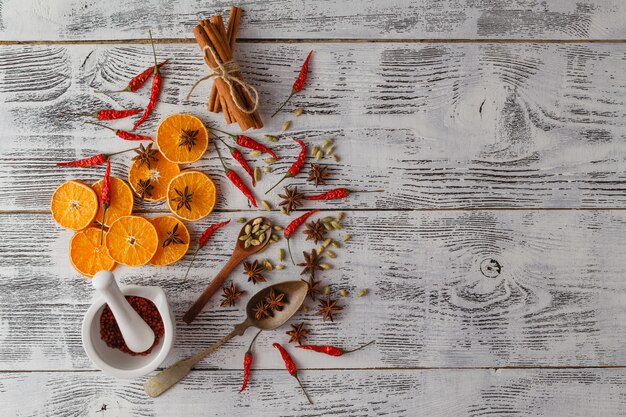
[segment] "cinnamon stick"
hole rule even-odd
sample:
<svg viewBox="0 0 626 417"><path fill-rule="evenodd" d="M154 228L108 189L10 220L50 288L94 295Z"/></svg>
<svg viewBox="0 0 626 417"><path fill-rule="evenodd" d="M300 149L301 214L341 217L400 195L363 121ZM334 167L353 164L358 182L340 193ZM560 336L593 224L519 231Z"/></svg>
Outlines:
<svg viewBox="0 0 626 417"><path fill-rule="evenodd" d="M227 30L226 31L226 37L229 41L229 45L231 50L231 56L234 48L239 26L241 15L241 9L235 6L231 6ZM218 100L217 90L216 86L212 84L211 92L209 98L208 107L209 111L219 113L222 107L222 100ZM223 19L219 16L213 16L211 21L217 24L223 25ZM214 17L219 19L212 20Z"/></svg>

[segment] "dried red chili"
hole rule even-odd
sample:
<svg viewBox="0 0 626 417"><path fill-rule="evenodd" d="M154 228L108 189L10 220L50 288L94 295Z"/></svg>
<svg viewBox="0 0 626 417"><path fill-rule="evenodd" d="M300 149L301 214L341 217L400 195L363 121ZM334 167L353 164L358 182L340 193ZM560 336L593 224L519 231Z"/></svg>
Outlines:
<svg viewBox="0 0 626 417"><path fill-rule="evenodd" d="M220 153L219 149L216 147L220 161L224 169L225 173L227 177L246 197L249 201L252 206L256 208L257 206L256 200L252 193L249 189L244 183L240 176L234 171L226 167Z"/></svg>
<svg viewBox="0 0 626 417"><path fill-rule="evenodd" d="M99 154L86 158L72 161L64 162L57 163L56 166L63 167L74 167L72 166L81 167L88 167L97 166L107 162L107 159L114 155L116 155L134 150L139 148L132 148L126 150L113 153L109 154Z"/></svg>
<svg viewBox="0 0 626 417"><path fill-rule="evenodd" d="M142 72L131 79L128 84L124 89L120 90L105 90L95 91L95 93L105 93L132 92L136 92L148 79L153 73L155 69L155 66L151 66ZM166 60L159 64L158 65L159 68L166 64L169 60Z"/></svg>
<svg viewBox="0 0 626 417"><path fill-rule="evenodd" d="M292 138L295 142L299 144L301 148L299 155L295 162L291 165L287 173L273 186L264 193L267 194L271 191L285 179L291 177L295 177L301 170L304 164L306 155L306 146L304 142L298 139Z"/></svg>
<svg viewBox="0 0 626 417"><path fill-rule="evenodd" d="M294 95L302 90L307 79L308 73L308 69L309 61L312 55L313 51L310 51L301 68L298 76L292 87L291 92L287 99L276 111L271 117L273 118L290 100Z"/></svg>
<svg viewBox="0 0 626 417"><path fill-rule="evenodd" d="M292 262L295 266L295 262L293 259L290 247L290 237L297 229L300 226L312 215L320 211L316 209L305 213L292 221L284 230L284 236L287 240L289 254Z"/></svg>
<svg viewBox="0 0 626 417"><path fill-rule="evenodd" d="M62 115L81 116L88 116L97 118L99 120L116 120L128 117L138 113L142 111L142 109L120 110L108 109L104 109L106 110L101 110L94 113L79 114L65 113L61 113Z"/></svg>
<svg viewBox="0 0 626 417"><path fill-rule="evenodd" d="M345 188L338 188L321 194L305 196L302 198L305 200L324 200L341 199L346 198L349 194L363 192L382 192L385 190L363 190L357 191L349 190Z"/></svg>
<svg viewBox="0 0 626 417"><path fill-rule="evenodd" d="M263 330L259 330L252 340L247 351L244 356L244 367L243 371L244 371L242 384L241 388L239 392L241 393L246 387L248 383L252 362L253 358L252 349L255 341L259 335Z"/></svg>
<svg viewBox="0 0 626 417"><path fill-rule="evenodd" d="M86 123L96 125L110 130L114 132L121 139L134 141L139 140L147 140L152 141L153 139L151 137L132 133L125 131L117 129L112 128L105 125L93 122L84 122Z"/></svg>
<svg viewBox="0 0 626 417"><path fill-rule="evenodd" d="M205 229L205 230L198 239L196 247L190 263L185 275L185 280L186 280L189 272L198 252L200 248L206 245L209 239L214 233L218 229L230 223L230 220L228 220L223 222L211 225Z"/></svg>
<svg viewBox="0 0 626 417"><path fill-rule="evenodd" d="M153 39L152 39L151 31L149 31L155 65L154 66L154 74L152 80L151 92L149 102L145 109L144 113L141 117L135 124L132 130L134 130L144 122L152 112L158 100L161 90L162 75L159 69L156 58L156 52Z"/></svg>
<svg viewBox="0 0 626 417"><path fill-rule="evenodd" d="M279 159L277 155L269 148L262 144L247 136L243 135L235 135L215 128L211 128L211 129L227 135L234 139L236 144L245 148L259 151L268 154L273 158L277 160Z"/></svg>
<svg viewBox="0 0 626 417"><path fill-rule="evenodd" d="M110 157L107 160L107 165L101 189L100 198L100 203L103 210L103 214L101 223L100 244L101 246L103 241L103 236L105 225L105 215L107 210L110 205L111 201L111 195L110 172L111 168Z"/></svg>
<svg viewBox="0 0 626 417"><path fill-rule="evenodd" d="M124 340L118 325L109 306L105 305L100 318L100 334L101 338L109 347L118 349L133 356L139 355L143 356L148 355L159 342L164 333L164 325L160 314L154 303L146 298L134 296L126 296L127 300L133 308L151 328L154 332L155 338L153 345L147 350L139 353L131 351L127 346Z"/></svg>
<svg viewBox="0 0 626 417"><path fill-rule="evenodd" d="M345 350L339 347L328 345L300 345L295 347L298 348L323 353L332 356L340 356L346 353L349 353L360 350L370 345L376 341L373 340L357 348L349 350Z"/></svg>
<svg viewBox="0 0 626 417"><path fill-rule="evenodd" d="M309 396L301 382L297 374L297 368L293 360L287 351L278 343L274 343L273 346L278 349L285 364L287 370L288 370L289 374L295 377L303 391L309 403L313 404Z"/></svg>
<svg viewBox="0 0 626 417"><path fill-rule="evenodd" d="M251 178L253 187L255 186L255 180L253 171L245 159L242 153L237 149L226 144L223 140L218 138L229 150L233 159L235 159Z"/></svg>

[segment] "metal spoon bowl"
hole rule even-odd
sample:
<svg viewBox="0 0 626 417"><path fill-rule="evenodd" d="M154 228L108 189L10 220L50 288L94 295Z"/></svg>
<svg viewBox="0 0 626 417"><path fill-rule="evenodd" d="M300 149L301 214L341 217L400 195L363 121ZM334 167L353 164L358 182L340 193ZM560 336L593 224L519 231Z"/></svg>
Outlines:
<svg viewBox="0 0 626 417"><path fill-rule="evenodd" d="M189 373L193 366L233 337L241 335L250 327L255 327L262 330L274 330L288 321L301 307L307 295L308 286L305 282L297 280L279 283L267 287L257 292L249 301L246 307L246 320L238 325L227 335L210 347L187 359L178 362L162 371L145 382L144 387L145 392L151 397L157 397L180 381ZM273 316L258 320L254 318L254 307L269 295L272 289L284 294L287 299L286 306L280 311L275 311Z"/></svg>

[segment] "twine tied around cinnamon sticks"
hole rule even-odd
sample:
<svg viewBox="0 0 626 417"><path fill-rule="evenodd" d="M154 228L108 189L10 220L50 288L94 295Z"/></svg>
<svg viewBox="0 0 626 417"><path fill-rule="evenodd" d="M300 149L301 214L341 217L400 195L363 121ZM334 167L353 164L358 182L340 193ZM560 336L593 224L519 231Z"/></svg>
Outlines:
<svg viewBox="0 0 626 417"><path fill-rule="evenodd" d="M193 30L194 35L202 53L204 61L209 69L209 74L195 82L190 93L200 83L208 79L213 79L213 84L208 101L208 110L215 113L222 111L227 124L237 122L242 131L252 128L257 129L264 127L258 111L259 101L258 91L252 86L244 81L238 64L232 57L242 10L233 6L231 10L227 29L225 28L223 18L219 15L211 16L209 20L201 20Z"/></svg>
<svg viewBox="0 0 626 417"><path fill-rule="evenodd" d="M258 92L255 88L238 77L233 74L240 73L240 68L237 62L233 60L222 62L219 56L211 45L206 45L203 49L205 62L209 69L209 75L201 78L194 83L191 88L185 99L188 100L191 94L198 84L213 77L222 79L228 86L230 91L230 95L234 103L238 109L247 114L253 114L258 108L259 97ZM253 107L248 110L235 93L233 83L239 84L245 93L253 99ZM210 52L214 62L217 64L217 68L212 68L209 62L207 52Z"/></svg>

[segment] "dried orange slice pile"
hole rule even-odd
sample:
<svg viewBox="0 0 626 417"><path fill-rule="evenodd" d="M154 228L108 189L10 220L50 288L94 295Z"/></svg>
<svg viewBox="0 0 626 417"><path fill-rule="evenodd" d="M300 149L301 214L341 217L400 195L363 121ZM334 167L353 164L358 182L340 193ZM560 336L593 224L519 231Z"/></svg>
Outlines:
<svg viewBox="0 0 626 417"><path fill-rule="evenodd" d="M216 186L209 176L197 170L181 171L179 164L196 162L205 154L209 140L208 132L200 118L187 114L175 114L163 119L157 130L156 141L159 149L153 149L152 144L138 148L128 171L128 183L119 178L111 177L111 202L103 216L103 208L99 201L104 180L97 181L90 187L82 182L75 180L67 181L56 189L51 200L51 210L54 220L61 226L76 231L70 242L69 257L72 265L82 276L91 277L100 270L112 270L118 264L133 266L149 264L156 266L169 265L182 259L188 251L190 243L190 234L186 226L180 219L194 221L203 218L212 212L216 201ZM176 216L161 216L149 219L133 215L134 196L149 202L166 201L168 207Z"/></svg>

